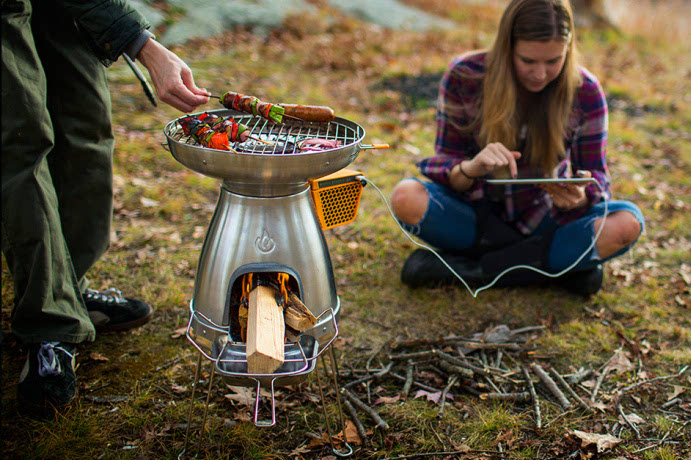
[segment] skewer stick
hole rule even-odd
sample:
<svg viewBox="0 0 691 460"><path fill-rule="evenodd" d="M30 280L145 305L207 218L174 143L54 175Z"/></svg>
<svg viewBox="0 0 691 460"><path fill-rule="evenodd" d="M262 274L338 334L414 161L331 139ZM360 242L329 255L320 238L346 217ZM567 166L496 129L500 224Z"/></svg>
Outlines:
<svg viewBox="0 0 691 460"><path fill-rule="evenodd" d="M249 136L249 139L251 139L267 145L273 146L277 145L273 142L267 141L253 136Z"/></svg>

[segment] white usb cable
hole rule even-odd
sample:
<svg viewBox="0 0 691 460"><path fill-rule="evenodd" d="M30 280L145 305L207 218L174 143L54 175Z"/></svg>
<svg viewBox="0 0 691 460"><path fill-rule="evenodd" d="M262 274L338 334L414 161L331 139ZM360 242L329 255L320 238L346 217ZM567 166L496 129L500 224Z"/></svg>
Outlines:
<svg viewBox="0 0 691 460"><path fill-rule="evenodd" d="M371 181L363 176L359 176L360 180L363 180L374 187L382 198L390 214L398 226L404 234L412 243L433 253L463 284L475 299L479 292L490 288L503 276L507 273L514 270L522 268L531 270L548 277L555 278L560 276L574 268L590 251L595 245L604 227L608 211L608 204L605 191L601 185L593 178L589 178L588 182L592 182L597 185L605 198L605 207L601 225L594 237L592 242L580 257L569 266L557 273L548 273L535 267L527 265L516 265L508 268L500 273L488 284L473 291L463 278L432 248L424 244L415 241L405 229L401 225L392 210L389 203L384 195L378 187Z"/></svg>

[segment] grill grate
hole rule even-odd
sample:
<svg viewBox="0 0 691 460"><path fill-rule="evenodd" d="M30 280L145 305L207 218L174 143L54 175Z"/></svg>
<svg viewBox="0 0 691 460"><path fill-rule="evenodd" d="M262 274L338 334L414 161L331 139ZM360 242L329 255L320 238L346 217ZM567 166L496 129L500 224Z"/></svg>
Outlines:
<svg viewBox="0 0 691 460"><path fill-rule="evenodd" d="M292 122L284 124L277 124L259 117L248 115L232 116L236 122L246 125L250 131L250 139L241 143L237 142L229 144L231 148L239 153L270 155L280 155L301 154L296 147L301 140L318 138L336 141L340 141L340 147L355 143L364 136L364 130L358 125L351 126L334 121L326 123ZM191 136L185 135L178 121L170 125L168 135L177 142L189 145L200 146ZM308 154L314 152L304 152Z"/></svg>

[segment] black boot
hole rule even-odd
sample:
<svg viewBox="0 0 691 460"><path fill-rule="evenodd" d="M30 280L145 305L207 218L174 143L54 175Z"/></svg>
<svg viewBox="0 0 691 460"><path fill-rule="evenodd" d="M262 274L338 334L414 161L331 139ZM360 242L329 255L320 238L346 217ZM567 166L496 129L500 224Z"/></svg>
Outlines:
<svg viewBox="0 0 691 460"><path fill-rule="evenodd" d="M451 271L440 261L438 257L429 250L420 248L414 251L406 260L401 272L401 281L405 284L412 288L427 287L460 283ZM467 281L478 281L477 278L482 275L478 262L462 255L444 253L440 253L444 260L461 276Z"/></svg>
<svg viewBox="0 0 691 460"><path fill-rule="evenodd" d="M479 259L480 272L490 281L505 270L518 265L526 265L550 273L547 263L548 255L554 234L554 230L541 235L536 235L526 238L519 242L495 251L488 252ZM517 268L505 273L494 285L499 287L506 286L540 285L549 283L551 278L528 268Z"/></svg>
<svg viewBox="0 0 691 460"><path fill-rule="evenodd" d="M586 270L566 273L560 277L554 279L554 284L574 294L581 295L585 297L589 297L599 291L602 286L604 278L604 271L601 264L594 268Z"/></svg>

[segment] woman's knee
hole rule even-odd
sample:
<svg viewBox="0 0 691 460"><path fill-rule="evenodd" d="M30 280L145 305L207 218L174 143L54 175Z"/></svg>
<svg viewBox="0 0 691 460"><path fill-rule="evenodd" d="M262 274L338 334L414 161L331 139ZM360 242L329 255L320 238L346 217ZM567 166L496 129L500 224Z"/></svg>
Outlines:
<svg viewBox="0 0 691 460"><path fill-rule="evenodd" d="M429 198L427 191L423 184L416 180L412 179L404 179L395 186L392 192L390 200L393 211L398 219L407 224L414 225L420 222L427 210Z"/></svg>
<svg viewBox="0 0 691 460"><path fill-rule="evenodd" d="M617 211L607 216L604 222L605 228L602 229L601 237L598 246L601 257L606 257L634 243L639 237L642 231L642 226L638 219L633 213L626 211ZM595 222L596 230L602 223L603 219L601 218Z"/></svg>

